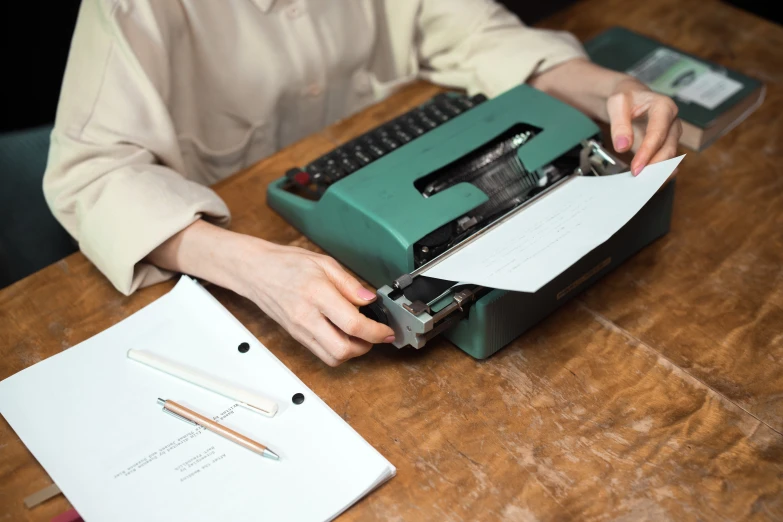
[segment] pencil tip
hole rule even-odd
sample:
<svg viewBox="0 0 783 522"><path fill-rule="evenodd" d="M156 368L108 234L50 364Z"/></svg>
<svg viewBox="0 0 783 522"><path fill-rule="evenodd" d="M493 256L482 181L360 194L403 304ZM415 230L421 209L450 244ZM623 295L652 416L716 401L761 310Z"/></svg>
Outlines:
<svg viewBox="0 0 783 522"><path fill-rule="evenodd" d="M279 460L279 456L277 454L272 451L268 449L264 449L263 454L264 457L269 458L275 460Z"/></svg>

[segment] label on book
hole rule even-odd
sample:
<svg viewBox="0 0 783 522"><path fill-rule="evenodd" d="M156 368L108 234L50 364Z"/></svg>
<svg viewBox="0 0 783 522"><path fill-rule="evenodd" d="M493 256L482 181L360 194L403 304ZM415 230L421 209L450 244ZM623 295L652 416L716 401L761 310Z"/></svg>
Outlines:
<svg viewBox="0 0 783 522"><path fill-rule="evenodd" d="M718 72L711 69L709 65L667 48L658 48L647 56L626 72L645 84L651 89L657 92L677 99L682 102L693 103L700 105L712 111L742 88L741 83Z"/></svg>

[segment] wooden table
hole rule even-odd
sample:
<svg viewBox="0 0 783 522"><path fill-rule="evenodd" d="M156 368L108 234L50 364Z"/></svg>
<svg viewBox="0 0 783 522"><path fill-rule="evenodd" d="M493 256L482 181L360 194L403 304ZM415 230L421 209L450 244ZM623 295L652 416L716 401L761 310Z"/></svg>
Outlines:
<svg viewBox="0 0 783 522"><path fill-rule="evenodd" d="M690 153L680 170L671 232L508 347L484 362L475 361L445 341L433 342L421 351L380 348L335 370L324 365L249 302L216 287L212 293L309 386L398 468L398 475L346 513L344 520L695 520L783 519L783 153L783 29L715 1L660 0L647 2L589 0L545 22L543 26L571 30L583 40L619 23L756 77L768 84L768 100L750 119L702 153ZM172 284L157 285L128 298L119 295L82 255L76 254L0 292L0 379L103 331L168 291ZM265 186L291 166L305 163L333 147L432 96L437 88L418 83L378 106L291 147L216 187L234 213L234 229L284 244L315 248L265 206ZM0 520L47 520L69 507L62 496L28 512L21 500L51 481L3 419L0 423Z"/></svg>

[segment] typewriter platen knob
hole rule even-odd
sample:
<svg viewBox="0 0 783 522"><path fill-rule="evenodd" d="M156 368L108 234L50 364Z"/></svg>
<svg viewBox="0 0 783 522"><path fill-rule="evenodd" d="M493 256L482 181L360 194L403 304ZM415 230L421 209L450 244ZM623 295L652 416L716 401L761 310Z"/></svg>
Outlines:
<svg viewBox="0 0 783 522"><path fill-rule="evenodd" d="M387 311L380 301L375 301L367 305L363 306L359 308L360 313L361 313L370 319L389 326Z"/></svg>

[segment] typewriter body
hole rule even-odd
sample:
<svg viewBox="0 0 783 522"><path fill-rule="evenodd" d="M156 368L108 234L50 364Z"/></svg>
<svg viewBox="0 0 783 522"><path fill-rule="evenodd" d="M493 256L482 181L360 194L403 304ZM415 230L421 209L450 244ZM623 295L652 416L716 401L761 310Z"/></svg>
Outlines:
<svg viewBox="0 0 783 522"><path fill-rule="evenodd" d="M445 92L415 109L343 145L302 168L294 168L268 186L267 203L306 236L377 289L378 299L361 312L395 329L395 346L420 348L437 335L443 335L476 359L490 356L649 243L668 232L675 186L671 181L620 231L535 293L511 292L428 278L423 271L463 247L576 176L603 176L626 171L627 167L601 147L599 127L579 111L531 87L520 85L493 99Z"/></svg>

